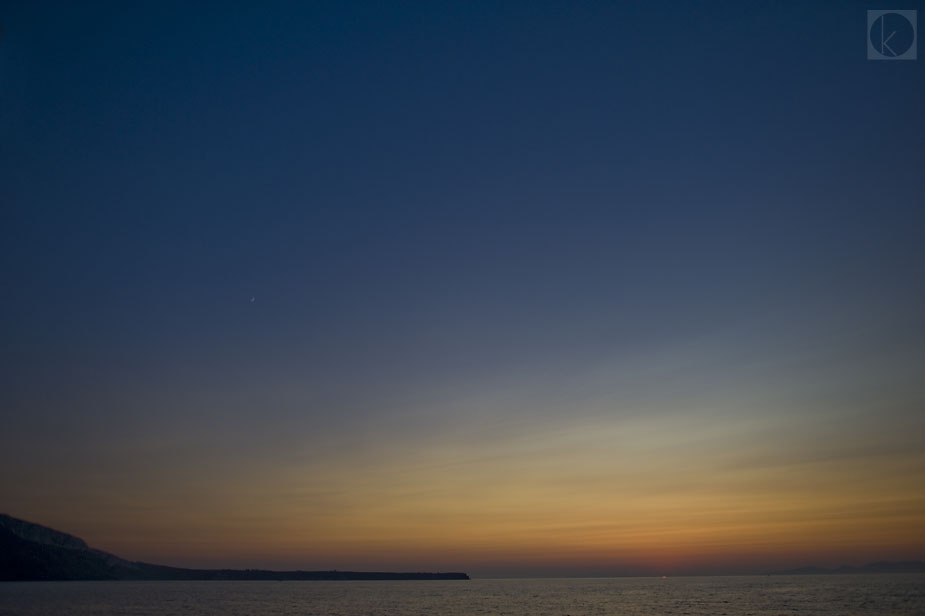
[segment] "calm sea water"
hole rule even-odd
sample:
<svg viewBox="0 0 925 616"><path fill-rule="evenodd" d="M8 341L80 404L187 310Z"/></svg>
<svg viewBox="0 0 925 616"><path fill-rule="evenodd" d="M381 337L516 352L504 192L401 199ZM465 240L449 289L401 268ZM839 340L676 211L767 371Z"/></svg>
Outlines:
<svg viewBox="0 0 925 616"><path fill-rule="evenodd" d="M509 615L513 616L668 615L724 615L731 616L832 615L845 616L877 614L896 616L925 614L925 574L896 575L790 576L655 578L344 582L61 582L0 583L0 615L157 616L175 615L397 616Z"/></svg>

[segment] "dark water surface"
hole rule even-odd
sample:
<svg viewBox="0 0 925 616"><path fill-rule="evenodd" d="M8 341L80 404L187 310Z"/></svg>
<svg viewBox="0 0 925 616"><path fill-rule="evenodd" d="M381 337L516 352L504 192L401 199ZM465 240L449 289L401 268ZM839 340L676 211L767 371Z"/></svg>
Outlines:
<svg viewBox="0 0 925 616"><path fill-rule="evenodd" d="M161 616L177 614L238 616L251 615L397 616L464 615L558 616L619 615L725 615L729 616L834 615L845 616L877 614L900 616L925 614L925 574L884 575L774 576L655 578L474 580L466 581L292 582L52 582L0 583L0 615L96 615Z"/></svg>

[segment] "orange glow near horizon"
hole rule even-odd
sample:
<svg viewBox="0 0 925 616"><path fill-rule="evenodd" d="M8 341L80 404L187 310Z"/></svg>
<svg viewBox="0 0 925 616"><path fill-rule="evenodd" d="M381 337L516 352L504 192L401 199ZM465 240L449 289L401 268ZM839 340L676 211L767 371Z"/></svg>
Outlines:
<svg viewBox="0 0 925 616"><path fill-rule="evenodd" d="M869 559L920 557L925 551L925 455L886 450L866 456L844 456L824 447L785 460L762 448L759 437L784 427L765 420L749 425L724 425L699 434L679 419L642 419L609 427L606 422L581 428L559 427L549 431L480 442L476 457L459 442L423 450L390 451L338 465L257 469L199 486L193 472L185 486L186 508L156 511L129 519L84 521L84 538L93 545L130 558L190 566L211 566L364 569L469 569L482 572L564 568L675 573L719 570L752 571L803 565L855 563Z"/></svg>

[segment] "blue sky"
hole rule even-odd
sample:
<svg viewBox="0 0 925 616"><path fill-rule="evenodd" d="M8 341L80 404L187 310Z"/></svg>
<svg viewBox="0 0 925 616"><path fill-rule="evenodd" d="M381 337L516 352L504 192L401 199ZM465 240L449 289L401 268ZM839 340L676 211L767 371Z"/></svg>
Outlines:
<svg viewBox="0 0 925 616"><path fill-rule="evenodd" d="M649 434L667 417L692 430L717 431L714 446L744 457L770 438L772 460L805 460L830 449L846 456L899 451L920 471L923 450L907 440L922 429L923 308L923 85L921 61L873 62L865 55L866 4L636 3L532 3L236 3L207 6L41 3L5 7L0 14L0 168L2 172L2 402L5 420L0 478L9 513L74 529L134 556L194 561L193 549L162 553L141 539L158 515L158 536L181 536L181 526L218 527L215 516L227 516L238 534L252 521L278 517L295 529L321 515L293 503L271 479L292 468L322 490L327 467L390 468L409 454L429 468L440 451L460 451L475 483L492 467L473 463L568 430ZM310 558L317 535L305 530L302 557L254 548L221 561L325 567L339 545ZM462 560L487 572L530 572L523 559L492 565L487 533ZM452 564L445 536L398 564ZM516 457L510 480L541 466L545 444ZM199 499L191 506L177 491L184 476ZM241 500L223 500L213 491L227 482ZM241 503L259 496L268 504L257 514ZM918 484L907 467L898 495ZM372 532L360 520L344 541ZM883 542L883 556L897 555L896 538ZM395 469L379 485L400 485ZM335 498L325 511L352 506ZM870 545L853 554L880 556Z"/></svg>

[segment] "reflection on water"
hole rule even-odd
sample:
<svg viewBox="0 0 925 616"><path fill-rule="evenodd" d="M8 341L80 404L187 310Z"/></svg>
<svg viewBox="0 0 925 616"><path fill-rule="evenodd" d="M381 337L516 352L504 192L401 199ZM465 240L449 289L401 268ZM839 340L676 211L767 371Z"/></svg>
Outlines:
<svg viewBox="0 0 925 616"><path fill-rule="evenodd" d="M312 616L406 616L503 614L512 616L673 615L782 616L886 614L897 616L925 614L925 574L894 575L649 578L362 582L46 582L0 583L0 615L73 614L79 616L126 615L130 616L201 615L248 616L260 614Z"/></svg>

